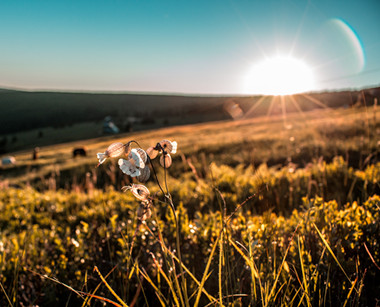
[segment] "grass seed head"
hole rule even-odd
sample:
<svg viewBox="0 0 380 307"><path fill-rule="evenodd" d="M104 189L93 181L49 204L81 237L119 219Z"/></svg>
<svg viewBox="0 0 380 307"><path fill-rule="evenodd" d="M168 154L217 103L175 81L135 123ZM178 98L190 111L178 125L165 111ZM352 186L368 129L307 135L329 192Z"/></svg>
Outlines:
<svg viewBox="0 0 380 307"><path fill-rule="evenodd" d="M129 191L131 191L134 196L138 199L142 201L149 202L150 191L149 190L147 187L141 184L131 184L133 185L121 187L124 192Z"/></svg>

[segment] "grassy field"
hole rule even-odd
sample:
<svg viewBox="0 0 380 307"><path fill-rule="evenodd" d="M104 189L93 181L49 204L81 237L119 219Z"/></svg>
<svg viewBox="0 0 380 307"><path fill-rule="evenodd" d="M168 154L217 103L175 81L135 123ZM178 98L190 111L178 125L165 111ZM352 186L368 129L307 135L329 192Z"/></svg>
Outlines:
<svg viewBox="0 0 380 307"><path fill-rule="evenodd" d="M229 120L143 131L41 147L38 160L32 160L31 150L12 153L18 161L14 166L1 166L0 215L0 306L52 306L101 306L105 303L116 306L374 306L380 302L380 222L380 173L379 150L380 121L375 107L323 109L233 121ZM144 150L164 139L178 142L178 152L172 155L174 164L165 171L156 159L151 162L157 176L152 176L145 185L150 190L149 202L150 218L140 220L142 204L130 192L122 193L121 186L136 183L136 179L124 175L111 158L97 168L96 152L103 152L113 142L135 140ZM72 158L72 150L77 147L86 147L87 157Z"/></svg>

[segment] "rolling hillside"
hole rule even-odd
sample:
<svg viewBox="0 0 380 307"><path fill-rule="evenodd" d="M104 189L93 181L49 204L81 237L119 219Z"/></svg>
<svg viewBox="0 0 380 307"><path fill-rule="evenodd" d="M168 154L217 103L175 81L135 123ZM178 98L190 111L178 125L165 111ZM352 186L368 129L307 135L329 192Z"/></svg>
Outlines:
<svg viewBox="0 0 380 307"><path fill-rule="evenodd" d="M245 96L229 97L175 95L108 93L31 92L0 89L0 154L41 146L98 137L102 136L102 122L106 116L111 116L121 133L153 129L164 127L231 119L231 113L227 106L235 106L240 109L245 118L296 112L304 112L314 109L344 107L356 105L371 105L380 98L380 88L374 88L361 91L348 91L302 94L291 96Z"/></svg>

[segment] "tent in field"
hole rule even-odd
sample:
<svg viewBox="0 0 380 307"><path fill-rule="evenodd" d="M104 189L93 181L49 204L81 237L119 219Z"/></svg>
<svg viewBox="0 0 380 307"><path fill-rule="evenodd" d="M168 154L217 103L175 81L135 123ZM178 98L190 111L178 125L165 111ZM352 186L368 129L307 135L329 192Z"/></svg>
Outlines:
<svg viewBox="0 0 380 307"><path fill-rule="evenodd" d="M103 125L103 133L106 134L114 134L119 133L120 130L119 129L114 123L112 120L111 116L107 116L104 120Z"/></svg>

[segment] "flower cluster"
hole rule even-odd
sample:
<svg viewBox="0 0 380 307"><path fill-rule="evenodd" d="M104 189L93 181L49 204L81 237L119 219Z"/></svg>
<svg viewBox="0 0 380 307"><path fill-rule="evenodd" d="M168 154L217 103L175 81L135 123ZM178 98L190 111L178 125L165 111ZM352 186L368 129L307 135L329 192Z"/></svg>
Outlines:
<svg viewBox="0 0 380 307"><path fill-rule="evenodd" d="M172 163L172 159L170 155L171 154L175 154L177 150L177 142L173 141L173 142L166 140L164 140L158 143L157 143L155 147L149 147L147 150L147 154L149 155L150 159L155 159L160 152L162 154L160 158L160 163L162 167L166 168L170 167Z"/></svg>
<svg viewBox="0 0 380 307"><path fill-rule="evenodd" d="M109 158L119 157L118 164L122 172L132 177L135 177L138 181L143 183L148 181L151 173L150 167L149 165L152 159L155 159L161 153L160 163L165 169L171 166L172 162L171 154L175 154L177 150L177 142L173 141L163 140L153 147L149 147L146 151L140 148L132 148L131 143L133 142L137 144L135 141L131 141L125 144L118 142L111 144L104 153L97 153L97 157L99 161L98 166L103 163ZM122 191L131 191L134 196L140 201L140 206L138 207L137 214L138 218L143 221L149 218L152 213L150 209L153 203L149 190L143 184L131 184L133 185L123 187Z"/></svg>
<svg viewBox="0 0 380 307"><path fill-rule="evenodd" d="M160 164L165 168L171 167L172 161L170 154L175 154L177 150L177 142L173 141L163 140L153 147L149 147L146 151L140 148L131 148L132 141L125 144L118 142L111 144L104 153L97 153L97 157L99 161L98 166L106 161L107 158L112 158L119 157L118 164L123 173L135 178L140 182L146 182L149 178L151 173L149 168L148 159L155 159L160 152L162 154L160 158Z"/></svg>

